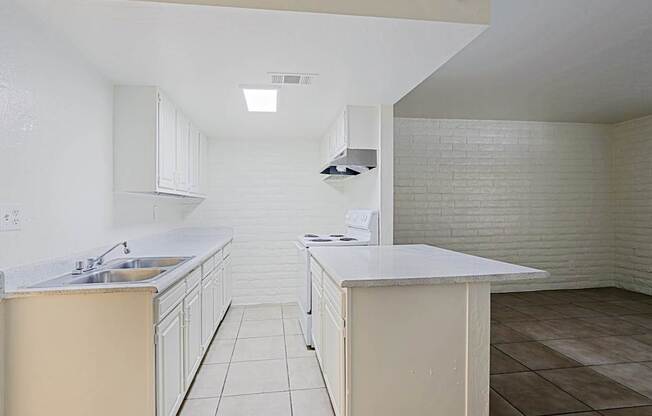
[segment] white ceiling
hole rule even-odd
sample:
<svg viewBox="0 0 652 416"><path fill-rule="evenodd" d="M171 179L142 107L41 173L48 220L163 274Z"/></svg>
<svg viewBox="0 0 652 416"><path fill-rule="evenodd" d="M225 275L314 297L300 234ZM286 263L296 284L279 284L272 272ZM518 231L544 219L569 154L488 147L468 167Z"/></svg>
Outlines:
<svg viewBox="0 0 652 416"><path fill-rule="evenodd" d="M490 27L467 47L399 102L395 109L398 116L417 117L594 122L609 123L623 121L652 113L652 0L492 0L492 22Z"/></svg>
<svg viewBox="0 0 652 416"><path fill-rule="evenodd" d="M135 84L158 85L211 137L272 139L280 137L313 138L321 136L344 104L393 104L485 29L480 25L258 10L115 0L20 0L24 5L41 20L59 30L103 73L116 84ZM269 84L269 71L319 73L313 86L285 86L279 93L278 113L247 113L240 84Z"/></svg>

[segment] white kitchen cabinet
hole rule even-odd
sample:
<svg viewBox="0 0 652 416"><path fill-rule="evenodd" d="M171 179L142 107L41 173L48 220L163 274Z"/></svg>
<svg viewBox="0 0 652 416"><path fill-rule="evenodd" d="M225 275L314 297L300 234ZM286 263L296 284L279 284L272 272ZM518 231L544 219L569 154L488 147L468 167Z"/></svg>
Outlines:
<svg viewBox="0 0 652 416"><path fill-rule="evenodd" d="M201 152L205 151L206 138L200 133L198 128L157 87L139 86L117 86L114 90L114 184L117 192L157 193L189 197L203 197L205 192L201 178L206 176Z"/></svg>
<svg viewBox="0 0 652 416"><path fill-rule="evenodd" d="M346 416L346 332L345 321L346 311L345 297L341 290L334 283L326 271L315 261L311 261L312 297L312 305L313 325L312 329L313 343L331 401L336 416Z"/></svg>
<svg viewBox="0 0 652 416"><path fill-rule="evenodd" d="M180 303L156 326L156 369L157 399L157 416L174 416L181 405L185 389L184 380L184 354L183 307Z"/></svg>
<svg viewBox="0 0 652 416"><path fill-rule="evenodd" d="M215 280L212 271L202 282L202 291L201 295L202 301L202 345L204 348L208 347L213 334L214 322L214 313L213 309L214 305L214 290Z"/></svg>
<svg viewBox="0 0 652 416"><path fill-rule="evenodd" d="M379 108L372 106L354 106L348 105L339 113L336 119L332 122L322 140L323 163L328 163L334 159L343 155L347 149L378 149L379 141Z"/></svg>
<svg viewBox="0 0 652 416"><path fill-rule="evenodd" d="M219 324L224 313L223 285L224 283L224 271L223 264L221 264L214 270L214 276L215 282L213 286L213 297L214 307L213 305L214 321L215 325Z"/></svg>
<svg viewBox="0 0 652 416"><path fill-rule="evenodd" d="M189 181L188 188L189 192L199 194L202 188L201 183L201 170L203 166L201 158L201 134L194 125L190 125L189 146Z"/></svg>
<svg viewBox="0 0 652 416"><path fill-rule="evenodd" d="M195 374L201 362L202 354L202 322L201 289L201 284L199 284L184 298L184 358L184 373L186 386L190 385Z"/></svg>
<svg viewBox="0 0 652 416"><path fill-rule="evenodd" d="M311 287L312 295L312 333L313 345L315 349L317 357L320 362L322 361L321 350L322 352L322 327L321 323L322 319L322 270L317 264L311 264L311 275L312 283Z"/></svg>
<svg viewBox="0 0 652 416"><path fill-rule="evenodd" d="M160 95L158 99L158 146L157 150L158 172L157 182L159 188L170 190L175 190L176 160L176 111L172 103L164 96Z"/></svg>
<svg viewBox="0 0 652 416"><path fill-rule="evenodd" d="M231 256L229 255L223 259L224 268L224 272L223 297L223 304L225 309L228 308L232 298L233 288L233 282L232 267Z"/></svg>
<svg viewBox="0 0 652 416"><path fill-rule="evenodd" d="M175 166L176 168L175 187L177 191L186 192L190 192L189 182L190 154L189 150L190 142L190 123L186 116L181 111L177 110L176 123L176 151Z"/></svg>
<svg viewBox="0 0 652 416"><path fill-rule="evenodd" d="M209 156L209 149L208 138L204 134L200 132L199 135L199 192L202 194L206 194L209 186L208 176Z"/></svg>
<svg viewBox="0 0 652 416"><path fill-rule="evenodd" d="M345 379L344 375L345 367L345 340L344 321L334 309L336 309L326 300L324 300L321 312L322 337L321 344L322 365L324 377L336 416L344 416Z"/></svg>

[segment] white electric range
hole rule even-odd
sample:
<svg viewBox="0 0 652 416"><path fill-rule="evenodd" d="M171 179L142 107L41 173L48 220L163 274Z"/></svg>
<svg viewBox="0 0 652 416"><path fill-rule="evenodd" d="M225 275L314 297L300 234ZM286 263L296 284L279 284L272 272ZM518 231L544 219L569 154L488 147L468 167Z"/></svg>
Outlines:
<svg viewBox="0 0 652 416"><path fill-rule="evenodd" d="M299 259L299 274L301 281L298 292L298 302L300 309L300 315L299 319L307 346L313 346L312 333L312 295L310 268L310 257L309 253L310 247L322 246L352 246L379 245L379 227L378 212L374 210L350 210L346 213L345 220L346 229L344 233L320 234L306 234L299 236L295 244L297 248Z"/></svg>

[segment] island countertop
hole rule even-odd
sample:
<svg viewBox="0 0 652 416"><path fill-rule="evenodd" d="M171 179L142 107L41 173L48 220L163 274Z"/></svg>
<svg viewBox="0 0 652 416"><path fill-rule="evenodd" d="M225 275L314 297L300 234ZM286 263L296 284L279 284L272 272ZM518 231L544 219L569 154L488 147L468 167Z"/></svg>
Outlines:
<svg viewBox="0 0 652 416"><path fill-rule="evenodd" d="M345 288L359 287L415 285L522 280L545 278L549 276L548 272L541 270L484 258L427 245L413 245L365 246L319 247L310 248L310 253L339 286Z"/></svg>

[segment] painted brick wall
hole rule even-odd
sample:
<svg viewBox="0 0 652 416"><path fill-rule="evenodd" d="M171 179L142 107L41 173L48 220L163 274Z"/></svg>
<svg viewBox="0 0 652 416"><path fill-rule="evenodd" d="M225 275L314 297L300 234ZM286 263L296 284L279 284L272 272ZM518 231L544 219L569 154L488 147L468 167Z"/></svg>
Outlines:
<svg viewBox="0 0 652 416"><path fill-rule="evenodd" d="M621 284L626 288L652 294L652 116L615 125L612 132L612 147L614 167L613 175L615 234L615 273Z"/></svg>
<svg viewBox="0 0 652 416"><path fill-rule="evenodd" d="M271 141L222 139L209 141L209 197L191 214L188 222L192 225L207 226L230 226L234 228L233 269L235 281L234 290L234 302L239 304L294 301L298 283L297 258L294 241L298 235L308 232L323 233L343 231L345 210L353 203L349 190L357 189L353 184L334 186L324 183L319 172L319 142L310 140L275 140Z"/></svg>
<svg viewBox="0 0 652 416"><path fill-rule="evenodd" d="M613 226L610 214L610 127L601 125L555 123L417 119L396 118L395 123L395 240L397 244L426 243L469 253L549 270L553 276L545 282L494 285L496 291L528 289L601 286L613 284Z"/></svg>

